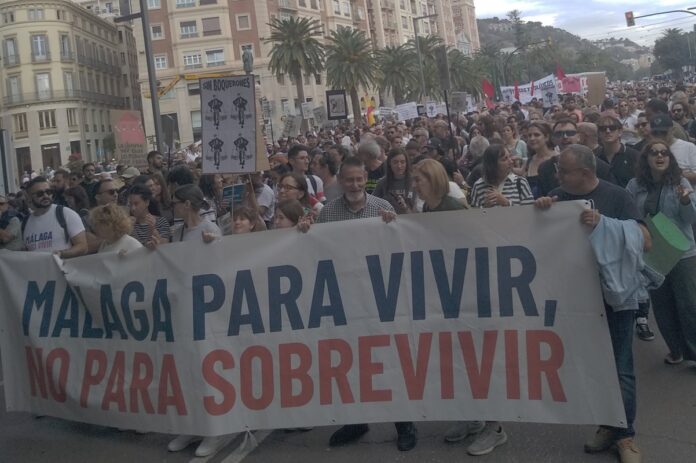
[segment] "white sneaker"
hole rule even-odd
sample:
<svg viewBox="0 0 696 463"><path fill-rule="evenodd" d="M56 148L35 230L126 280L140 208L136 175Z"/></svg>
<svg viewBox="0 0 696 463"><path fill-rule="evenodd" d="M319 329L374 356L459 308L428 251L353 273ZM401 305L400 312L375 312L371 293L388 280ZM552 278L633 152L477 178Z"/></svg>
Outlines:
<svg viewBox="0 0 696 463"><path fill-rule="evenodd" d="M168 450L171 452L177 452L182 450L189 446L194 441L202 439L200 436L180 435L168 443Z"/></svg>
<svg viewBox="0 0 696 463"><path fill-rule="evenodd" d="M480 421L459 421L450 426L444 434L444 440L451 443L460 441L466 438L467 436L481 432L484 428L486 422Z"/></svg>
<svg viewBox="0 0 696 463"><path fill-rule="evenodd" d="M467 448L467 452L469 455L476 456L484 455L490 453L498 446L504 444L507 440L507 436L501 425L497 422L487 422L483 430L477 435L475 439Z"/></svg>
<svg viewBox="0 0 696 463"><path fill-rule="evenodd" d="M230 435L226 435L209 437L205 437L199 445L195 452L195 456L200 457L204 457L212 455L216 453L223 447L229 443L232 439L234 435L232 434Z"/></svg>

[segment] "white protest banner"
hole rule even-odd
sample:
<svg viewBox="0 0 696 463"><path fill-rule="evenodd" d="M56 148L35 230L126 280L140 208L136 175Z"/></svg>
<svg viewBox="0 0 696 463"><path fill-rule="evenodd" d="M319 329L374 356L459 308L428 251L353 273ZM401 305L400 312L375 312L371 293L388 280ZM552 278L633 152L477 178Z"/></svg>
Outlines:
<svg viewBox="0 0 696 463"><path fill-rule="evenodd" d="M305 102L301 104L301 109L302 117L305 119L311 119L313 116L313 112L314 104L311 102Z"/></svg>
<svg viewBox="0 0 696 463"><path fill-rule="evenodd" d="M515 86L506 86L500 87L502 101L510 104L516 101L520 101L523 104L529 104L534 96L540 97L536 95L532 95L532 84L530 83L518 85L519 98L515 98Z"/></svg>
<svg viewBox="0 0 696 463"><path fill-rule="evenodd" d="M403 103L405 104L398 105L394 108L394 112L397 116L397 120L402 121L419 117L418 112L417 105L415 102Z"/></svg>
<svg viewBox="0 0 696 463"><path fill-rule="evenodd" d="M61 269L52 255L41 253L0 252L0 289L4 304L0 316L0 347L2 362L7 409L129 429L199 435L221 435L249 429L290 428L362 422L473 420L621 425L625 420L595 262L588 240L588 230L578 219L584 203L559 203L543 213L530 206L406 215L387 225L380 218L316 224L306 235L279 230L225 237L213 243L189 242L163 245L154 251L143 248L119 257L115 252L65 260ZM355 236L370 236L356 243Z"/></svg>
<svg viewBox="0 0 696 463"><path fill-rule="evenodd" d="M323 127L327 124L328 120L326 107L323 105L313 108L312 113L315 125L319 127Z"/></svg>
<svg viewBox="0 0 696 463"><path fill-rule="evenodd" d="M534 82L534 96L543 101L544 107L548 107L559 103L558 93L555 76L551 74L541 79Z"/></svg>
<svg viewBox="0 0 696 463"><path fill-rule="evenodd" d="M209 78L200 79L200 87L201 109L203 114L202 127L203 173L250 173L256 171L257 136L257 124L255 90L255 82L253 74L244 76Z"/></svg>
<svg viewBox="0 0 696 463"><path fill-rule="evenodd" d="M299 135L299 133L303 118L301 115L294 116L290 115L285 116L283 131L283 137L295 137Z"/></svg>
<svg viewBox="0 0 696 463"><path fill-rule="evenodd" d="M430 118L434 118L439 114L447 115L447 108L444 103L436 102L427 102L426 105L427 116Z"/></svg>
<svg viewBox="0 0 696 463"><path fill-rule="evenodd" d="M394 114L394 109L389 107L379 107L378 111L379 113L380 118L384 119L385 120L391 120L391 119Z"/></svg>
<svg viewBox="0 0 696 463"><path fill-rule="evenodd" d="M453 112L464 112L468 110L467 101L467 94L464 92L453 92L450 94L451 102L451 108Z"/></svg>

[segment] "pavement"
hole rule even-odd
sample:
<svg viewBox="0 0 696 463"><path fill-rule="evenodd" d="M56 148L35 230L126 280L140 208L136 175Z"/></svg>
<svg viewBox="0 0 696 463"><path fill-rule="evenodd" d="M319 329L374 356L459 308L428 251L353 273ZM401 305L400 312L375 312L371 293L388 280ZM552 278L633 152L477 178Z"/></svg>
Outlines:
<svg viewBox="0 0 696 463"><path fill-rule="evenodd" d="M482 462L527 463L601 463L618 461L617 453L611 451L591 456L583 452L583 442L595 432L592 426L504 423L509 441L487 456L471 457L465 451L468 441L452 444L445 444L442 437L448 426L447 422L418 423L418 446L409 452L398 452L395 443L396 433L391 423L372 425L370 431L359 442L340 448L328 448L329 437L337 426L318 428L308 432L257 431L252 439L243 435L236 436L216 455L206 458L194 458L195 445L176 453L169 453L166 448L171 436L153 433L144 434L67 421L50 417L36 418L27 413L5 413L4 392L0 397L0 463L138 463L142 462L201 463L321 463L380 463L393 462L416 463ZM689 363L670 367L662 362L667 347L659 336L652 342L642 342L636 338L634 345L638 386L637 442L642 452L644 463L696 463L696 364Z"/></svg>

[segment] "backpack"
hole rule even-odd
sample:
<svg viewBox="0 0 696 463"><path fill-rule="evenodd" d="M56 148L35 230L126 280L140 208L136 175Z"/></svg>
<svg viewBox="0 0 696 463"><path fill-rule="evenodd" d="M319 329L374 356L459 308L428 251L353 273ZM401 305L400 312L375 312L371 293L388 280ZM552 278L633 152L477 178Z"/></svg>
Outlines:
<svg viewBox="0 0 696 463"><path fill-rule="evenodd" d="M57 205L55 211L56 219L64 232L65 240L67 243L71 243L70 239L64 212L64 206L60 205ZM23 218L21 226L22 236L24 236L26 226L31 215L31 214Z"/></svg>

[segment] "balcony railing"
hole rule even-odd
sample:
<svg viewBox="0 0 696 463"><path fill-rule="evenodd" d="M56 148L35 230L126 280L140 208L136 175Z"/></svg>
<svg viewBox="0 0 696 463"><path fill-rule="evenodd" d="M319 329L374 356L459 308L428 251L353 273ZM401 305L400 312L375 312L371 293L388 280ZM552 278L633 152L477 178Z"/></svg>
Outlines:
<svg viewBox="0 0 696 463"><path fill-rule="evenodd" d="M198 37L198 31L194 32L181 33L180 38L183 39L194 38Z"/></svg>
<svg viewBox="0 0 696 463"><path fill-rule="evenodd" d="M216 67L223 66L225 65L225 61L211 61L213 62L208 62L207 65L209 67Z"/></svg>
<svg viewBox="0 0 696 463"><path fill-rule="evenodd" d="M125 98L113 96L101 93L76 90L62 90L64 91L36 92L8 95L3 98L3 104L7 106L22 105L43 102L59 101L69 99L77 99L88 100L99 103L121 107L125 107Z"/></svg>
<svg viewBox="0 0 696 463"><path fill-rule="evenodd" d="M296 10L298 9L296 0L278 0L279 8L291 10Z"/></svg>
<svg viewBox="0 0 696 463"><path fill-rule="evenodd" d="M62 51L61 52L61 61L64 62L72 62L75 60L75 56L73 52L68 50L64 50Z"/></svg>
<svg viewBox="0 0 696 463"><path fill-rule="evenodd" d="M196 5L195 1L177 1L176 4L176 8L191 8L196 6Z"/></svg>
<svg viewBox="0 0 696 463"><path fill-rule="evenodd" d="M196 63L192 64L186 64L185 67L186 70L197 69L199 69L203 67L202 63Z"/></svg>
<svg viewBox="0 0 696 463"><path fill-rule="evenodd" d="M49 62L51 61L51 57L50 52L46 52L41 54L36 54L32 53L32 62L35 63Z"/></svg>
<svg viewBox="0 0 696 463"><path fill-rule="evenodd" d="M4 58L4 66L6 67L15 66L20 64L20 60L19 55L6 55Z"/></svg>

